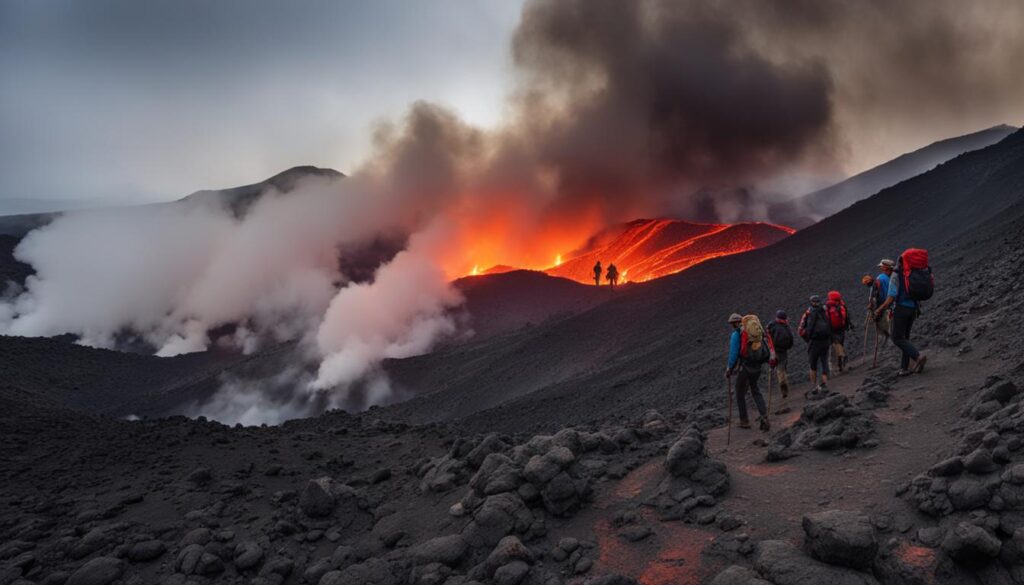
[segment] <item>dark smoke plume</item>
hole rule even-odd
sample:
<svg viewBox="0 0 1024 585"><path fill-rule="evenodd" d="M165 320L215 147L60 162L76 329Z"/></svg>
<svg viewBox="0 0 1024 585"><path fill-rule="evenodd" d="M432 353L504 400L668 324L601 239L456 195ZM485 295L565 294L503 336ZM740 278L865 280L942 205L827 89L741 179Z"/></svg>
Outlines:
<svg viewBox="0 0 1024 585"><path fill-rule="evenodd" d="M803 160L811 146L830 154L829 137L833 116L831 80L825 67L812 61L772 62L753 51L738 21L726 11L710 6L672 2L621 2L613 0L576 0L528 3L513 41L513 57L527 79L521 96L523 125L535 141L539 165L557 170L562 205L576 205L581 198L600 197L613 209L635 207L634 199L654 200L655 206L689 212L688 197L695 189L710 184L743 185L758 181Z"/></svg>

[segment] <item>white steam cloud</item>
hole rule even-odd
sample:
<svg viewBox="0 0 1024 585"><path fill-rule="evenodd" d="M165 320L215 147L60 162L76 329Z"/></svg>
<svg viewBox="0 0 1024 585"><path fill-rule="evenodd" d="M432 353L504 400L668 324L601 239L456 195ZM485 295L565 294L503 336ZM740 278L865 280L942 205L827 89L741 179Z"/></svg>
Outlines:
<svg viewBox="0 0 1024 585"><path fill-rule="evenodd" d="M462 298L449 284L445 275L433 260L448 231L438 222L425 231L415 234L410 240L409 248L397 254L394 259L378 270L372 283L353 284L342 289L331 301L317 335L317 345L325 358L311 387L315 389L326 389L340 385L345 386L362 379L381 358L402 358L423 353L442 335L454 333L455 325L446 310L461 303Z"/></svg>
<svg viewBox="0 0 1024 585"><path fill-rule="evenodd" d="M382 359L425 353L438 338L456 330L447 310L462 302L437 258L452 235L444 222L435 219L429 199L399 202L365 182L308 175L286 193L268 187L240 219L222 197L190 198L173 204L67 214L26 235L14 255L34 268L23 289L11 289L0 300L0 334L27 336L78 335L81 344L111 348L126 340L144 340L160 357L205 350L215 341L250 353L269 343L296 340L312 368L289 369L261 383L230 378L213 398L195 412L229 422L258 424L310 413L318 406L346 405L351 386L359 385L362 406L387 402L392 393L378 365ZM340 269L342 251L370 242L381 234L411 233L407 248L377 269L372 282L355 283ZM212 340L209 333L224 325L235 325L233 332ZM416 214L420 203L428 207Z"/></svg>

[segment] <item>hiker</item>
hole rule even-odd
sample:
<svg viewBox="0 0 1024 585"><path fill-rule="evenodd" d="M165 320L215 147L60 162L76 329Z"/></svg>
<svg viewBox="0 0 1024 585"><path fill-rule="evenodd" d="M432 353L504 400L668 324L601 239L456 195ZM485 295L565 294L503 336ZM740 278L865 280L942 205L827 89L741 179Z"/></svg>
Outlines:
<svg viewBox="0 0 1024 585"><path fill-rule="evenodd" d="M777 362L776 373L783 399L788 397L788 377L787 372L788 352L794 345L793 334L788 324L787 313L781 309L776 312L776 320L769 324L767 328L775 350Z"/></svg>
<svg viewBox="0 0 1024 585"><path fill-rule="evenodd" d="M730 338L729 357L725 374L728 379L735 373L736 379L735 393L740 419L739 427L745 429L751 428L748 416L745 395L749 390L759 414L758 421L760 430L767 432L770 428L765 400L758 387L758 381L763 363L768 362L773 368L776 364L776 356L770 337L766 336L756 315L741 316L734 313L729 318L728 322L733 328Z"/></svg>
<svg viewBox="0 0 1024 585"><path fill-rule="evenodd" d="M810 305L803 315L799 324L798 333L808 344L808 355L810 366L809 375L811 384L817 391L826 388L829 374L828 355L832 338L832 328L818 295L812 295L809 300ZM821 384L817 385L817 377L819 368L821 372Z"/></svg>
<svg viewBox="0 0 1024 585"><path fill-rule="evenodd" d="M891 310L879 316L876 312L885 302L888 295L888 291L890 279L895 267L895 262L890 259L882 259L878 266L882 271L874 278L873 293L870 304L870 309L874 318L877 333L884 338L883 343L889 339L891 335Z"/></svg>
<svg viewBox="0 0 1024 585"><path fill-rule="evenodd" d="M836 291L829 291L826 306L826 310L832 330L831 342L833 354L836 359L836 364L839 372L844 372L847 362L844 344L846 331L852 328L849 318L848 311L840 293Z"/></svg>
<svg viewBox="0 0 1024 585"><path fill-rule="evenodd" d="M607 269L607 273L606 277L610 285L611 289L615 290L614 289L619 277L618 271L614 264L610 263Z"/></svg>
<svg viewBox="0 0 1024 585"><path fill-rule="evenodd" d="M895 270L889 279L889 285L886 299L876 312L876 318L880 318L889 307L893 306L892 341L902 352L898 376L905 376L914 373L923 373L928 358L919 352L909 339L913 324L920 313L920 302L928 299L932 296L934 285L927 251L922 249L907 249L898 259Z"/></svg>
<svg viewBox="0 0 1024 585"><path fill-rule="evenodd" d="M600 286L601 277L603 272L602 266L600 261L598 260L595 264L593 268L594 277L595 285Z"/></svg>

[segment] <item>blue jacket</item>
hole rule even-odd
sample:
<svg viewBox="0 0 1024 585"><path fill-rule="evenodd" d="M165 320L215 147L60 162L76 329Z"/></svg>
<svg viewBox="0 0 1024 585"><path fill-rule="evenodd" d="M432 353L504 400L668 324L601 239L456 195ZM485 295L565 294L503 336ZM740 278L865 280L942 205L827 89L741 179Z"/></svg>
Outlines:
<svg viewBox="0 0 1024 585"><path fill-rule="evenodd" d="M899 275L899 273L894 273L893 276L889 279L888 298L894 298L894 304L905 307L912 308L917 308L917 302L911 299L902 298L901 289L902 279Z"/></svg>
<svg viewBox="0 0 1024 585"><path fill-rule="evenodd" d="M876 281L879 283L876 293L876 308L882 304L887 299L890 282L890 276L883 272L876 277Z"/></svg>
<svg viewBox="0 0 1024 585"><path fill-rule="evenodd" d="M741 348L741 329L737 329L732 332L730 339L729 352L728 368L733 369L739 360Z"/></svg>

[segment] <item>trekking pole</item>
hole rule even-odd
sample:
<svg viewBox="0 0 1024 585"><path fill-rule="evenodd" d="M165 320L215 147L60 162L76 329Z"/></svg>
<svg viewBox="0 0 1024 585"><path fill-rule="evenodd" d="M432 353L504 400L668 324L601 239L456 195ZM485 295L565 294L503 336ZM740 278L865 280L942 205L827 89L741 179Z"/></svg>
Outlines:
<svg viewBox="0 0 1024 585"><path fill-rule="evenodd" d="M727 377L728 408L727 421L728 430L727 431L727 447L731 444L732 412L733 391L732 386L731 373Z"/></svg>
<svg viewBox="0 0 1024 585"><path fill-rule="evenodd" d="M775 367L770 367L769 371L768 390L767 418L770 419L772 398L773 383L775 375Z"/></svg>
<svg viewBox="0 0 1024 585"><path fill-rule="evenodd" d="M877 326L875 332L874 355L873 359L872 368L873 369L877 367L877 359L879 340L880 335Z"/></svg>
<svg viewBox="0 0 1024 585"><path fill-rule="evenodd" d="M868 330L869 326L873 319L873 310L872 310L874 295L874 288L870 286L869 291L868 304L866 313L862 356L866 357ZM876 335L877 333L877 327L876 329Z"/></svg>

